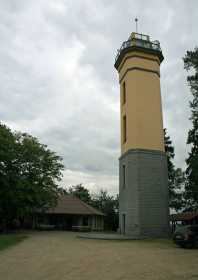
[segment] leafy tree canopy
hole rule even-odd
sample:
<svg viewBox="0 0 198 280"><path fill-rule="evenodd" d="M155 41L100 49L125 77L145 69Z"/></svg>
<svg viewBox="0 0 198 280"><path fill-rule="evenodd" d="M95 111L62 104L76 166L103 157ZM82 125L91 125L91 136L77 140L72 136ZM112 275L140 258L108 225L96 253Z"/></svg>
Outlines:
<svg viewBox="0 0 198 280"><path fill-rule="evenodd" d="M36 209L45 209L55 204L58 192L58 187L57 183L61 178L61 172L63 168L62 159L53 152L46 147L48 146L39 143L38 139L25 133L12 132L8 127L0 123L0 218L4 223L4 227L17 218L19 219L30 214Z"/></svg>
<svg viewBox="0 0 198 280"><path fill-rule="evenodd" d="M188 51L183 59L184 61L184 67L189 73L187 79L192 95L192 100L190 101L191 115L190 119L192 122L192 127L188 133L187 144L191 145L191 150L186 161L187 165L186 174L187 179L185 189L185 197L187 201L188 207L189 209L193 210L198 208L198 48L196 48L192 51Z"/></svg>
<svg viewBox="0 0 198 280"><path fill-rule="evenodd" d="M69 194L71 194L77 197L86 203L89 203L91 200L91 196L89 190L81 184L78 184L78 185L70 187L67 192Z"/></svg>
<svg viewBox="0 0 198 280"><path fill-rule="evenodd" d="M95 207L102 211L102 212L107 215L104 218L104 225L106 230L113 230L113 231L117 230L118 226L119 212L119 201L118 196L115 197L108 194L109 193L105 190L100 190L99 194L93 196L92 198L91 205Z"/></svg>
<svg viewBox="0 0 198 280"><path fill-rule="evenodd" d="M169 207L177 211L181 209L182 208L184 203L183 199L183 195L182 188L184 185L185 178L184 173L180 168L175 168L175 166L173 162L175 154L174 151L174 147L171 140L170 136L167 134L167 130L165 129L164 128L164 133L165 151L167 156L168 176L169 199Z"/></svg>

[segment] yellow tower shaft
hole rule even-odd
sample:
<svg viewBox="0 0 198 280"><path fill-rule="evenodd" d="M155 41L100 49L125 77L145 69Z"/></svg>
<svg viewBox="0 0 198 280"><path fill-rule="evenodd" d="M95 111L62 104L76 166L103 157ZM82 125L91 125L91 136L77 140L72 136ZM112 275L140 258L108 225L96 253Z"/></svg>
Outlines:
<svg viewBox="0 0 198 280"><path fill-rule="evenodd" d="M144 54L136 51L131 54L129 53L125 55L118 69L119 74L120 88L121 134L121 150L122 154L131 149L143 149L164 151L163 123L162 118L162 112L160 88L160 61L158 57L151 54Z"/></svg>

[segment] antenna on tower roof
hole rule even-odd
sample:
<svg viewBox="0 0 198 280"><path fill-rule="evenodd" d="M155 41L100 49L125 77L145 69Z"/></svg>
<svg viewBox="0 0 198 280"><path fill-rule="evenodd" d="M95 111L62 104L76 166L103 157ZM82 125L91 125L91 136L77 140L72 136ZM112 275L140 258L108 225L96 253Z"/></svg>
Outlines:
<svg viewBox="0 0 198 280"><path fill-rule="evenodd" d="M136 33L138 33L138 18L135 18L136 26Z"/></svg>

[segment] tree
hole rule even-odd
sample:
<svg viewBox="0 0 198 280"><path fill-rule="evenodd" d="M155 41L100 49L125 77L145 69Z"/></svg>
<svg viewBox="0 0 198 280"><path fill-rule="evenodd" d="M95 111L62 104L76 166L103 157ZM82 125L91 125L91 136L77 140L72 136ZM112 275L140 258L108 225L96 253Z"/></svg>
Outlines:
<svg viewBox="0 0 198 280"><path fill-rule="evenodd" d="M167 131L168 130L164 129L165 152L167 156L168 177L169 199L169 207L177 211L181 209L183 205L182 188L185 179L183 171L179 168L175 168L173 161L175 155L174 151L174 147L171 140L169 134L168 136Z"/></svg>
<svg viewBox="0 0 198 280"><path fill-rule="evenodd" d="M198 208L198 49L197 47L192 51L188 51L183 59L184 61L184 67L187 71L191 71L187 78L188 83L193 97L189 104L191 109L191 115L190 119L192 122L192 127L188 133L187 144L190 145L191 149L186 160L187 167L186 171L186 175L187 179L185 187L185 197L187 201L189 209L194 210Z"/></svg>
<svg viewBox="0 0 198 280"><path fill-rule="evenodd" d="M9 128L2 124L0 124L0 220L2 221L5 229L15 219L23 220L24 217L32 214L37 209L44 210L47 208L55 205L57 197L59 191L57 183L61 178L61 172L63 168L62 159L53 152L48 149L46 145L39 143L38 139L27 134L23 133L12 132Z"/></svg>
<svg viewBox="0 0 198 280"><path fill-rule="evenodd" d="M17 154L17 147L16 140L10 129L4 125L0 123L0 224L2 224L2 227L5 228L9 222L13 220L16 214L17 202L16 193L17 195L17 187L15 182L18 175L17 160L16 162Z"/></svg>
<svg viewBox="0 0 198 280"><path fill-rule="evenodd" d="M68 191L68 193L73 195L77 197L86 203L90 203L91 199L91 196L88 189L83 186L82 184L78 184L78 185L70 187Z"/></svg>
<svg viewBox="0 0 198 280"><path fill-rule="evenodd" d="M117 230L118 226L118 218L119 220L118 210L119 206L118 205L118 196L114 197L108 194L107 191L103 190L100 190L99 194L93 196L92 201L92 206L97 208L105 214L104 221L105 230L109 230L113 231Z"/></svg>

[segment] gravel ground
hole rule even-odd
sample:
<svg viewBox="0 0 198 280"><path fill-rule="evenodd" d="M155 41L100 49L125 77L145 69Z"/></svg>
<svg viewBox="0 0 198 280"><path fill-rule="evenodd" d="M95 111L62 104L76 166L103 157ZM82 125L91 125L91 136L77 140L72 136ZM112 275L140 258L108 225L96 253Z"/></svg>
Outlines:
<svg viewBox="0 0 198 280"><path fill-rule="evenodd" d="M62 232L34 232L21 243L0 253L0 280L82 280L129 280L163 280L184 280L198 280L198 249L190 250L177 248L171 241L167 240L127 241L113 241L82 239L78 239L74 233Z"/></svg>

